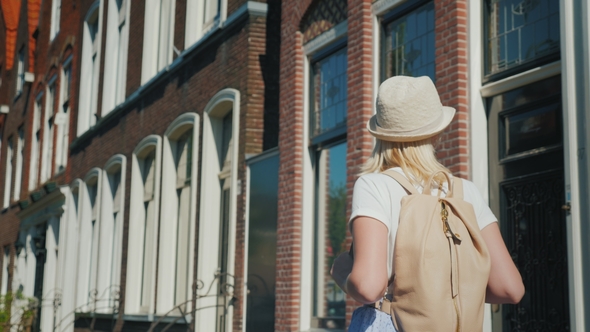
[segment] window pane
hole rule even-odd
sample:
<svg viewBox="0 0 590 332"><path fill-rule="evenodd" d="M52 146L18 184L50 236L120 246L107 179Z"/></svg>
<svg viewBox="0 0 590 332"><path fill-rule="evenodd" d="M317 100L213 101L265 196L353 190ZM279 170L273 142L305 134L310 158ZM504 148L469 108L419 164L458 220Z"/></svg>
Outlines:
<svg viewBox="0 0 590 332"><path fill-rule="evenodd" d="M316 209L317 213L315 229L314 307L313 314L317 317L318 327L329 328L344 328L345 306L345 294L335 283L331 277L329 271L335 258L341 252L345 250L346 226L347 228L346 205L347 198L346 191L346 143L342 143L319 152L319 164L316 181L317 185L316 192Z"/></svg>
<svg viewBox="0 0 590 332"><path fill-rule="evenodd" d="M386 24L384 28L385 32L385 42L383 51L384 67L384 78L398 75L417 76L429 76L434 82L435 78L435 68L434 64L435 52L434 23L434 3L431 2L422 6L408 14Z"/></svg>
<svg viewBox="0 0 590 332"><path fill-rule="evenodd" d="M487 35L486 53L488 57L486 69L486 74L494 74L547 55L559 53L559 20L558 1L552 0L525 1L519 0L487 0L487 11L486 15Z"/></svg>
<svg viewBox="0 0 590 332"><path fill-rule="evenodd" d="M312 111L312 125L311 136L314 137L333 129L345 126L346 122L347 78L346 74L347 68L347 56L346 47L312 64L312 78L311 87L312 103L311 107Z"/></svg>

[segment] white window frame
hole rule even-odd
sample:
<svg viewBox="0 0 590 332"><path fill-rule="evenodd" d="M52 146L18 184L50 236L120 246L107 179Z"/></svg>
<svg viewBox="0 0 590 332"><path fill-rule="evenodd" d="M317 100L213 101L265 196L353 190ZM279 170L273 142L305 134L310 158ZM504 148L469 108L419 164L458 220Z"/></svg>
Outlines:
<svg viewBox="0 0 590 332"><path fill-rule="evenodd" d="M53 76L49 81L46 89L45 108L43 119L43 130L41 168L41 175L40 182L43 183L51 178L53 174L52 172L54 148L55 128L55 120L56 114L55 109L57 90L57 76Z"/></svg>
<svg viewBox="0 0 590 332"><path fill-rule="evenodd" d="M99 296L103 290L97 288L97 276L99 253L98 246L99 242L100 218L101 192L102 188L101 183L102 170L99 168L94 168L88 172L79 188L79 233L78 250L79 256L78 260L76 306L77 310L82 312L93 310L94 303L91 300L91 295L95 290ZM88 187L96 185L96 189L94 206L91 205ZM93 218L95 220L94 229L92 223Z"/></svg>
<svg viewBox="0 0 590 332"><path fill-rule="evenodd" d="M60 30L61 8L61 0L52 0L51 22L50 31L50 41L54 39Z"/></svg>
<svg viewBox="0 0 590 332"><path fill-rule="evenodd" d="M202 38L212 29L222 24L227 18L227 0L220 0L218 11L218 18L210 23L209 25L205 25L204 20L204 9L206 2L213 1L219 1L217 0L188 0L186 6L185 40L185 50Z"/></svg>
<svg viewBox="0 0 590 332"><path fill-rule="evenodd" d="M157 74L161 70L171 63L173 58L174 38L175 1L165 0L145 0L145 14L144 19L145 23L144 30L144 40L142 58L142 68L141 85L145 84Z"/></svg>
<svg viewBox="0 0 590 332"><path fill-rule="evenodd" d="M164 135L163 153L162 158L161 205L160 218L164 224L160 228L159 243L166 243L165 247L160 245L159 255L158 284L158 300L156 313L165 313L180 303L174 299L177 291L176 278L178 264L180 264L177 249L178 219L177 170L175 163L177 153L175 144L178 137L188 131L192 131L192 156L189 207L188 215L189 225L189 243L184 252L188 256L182 257L181 262L187 262L187 273L186 301L192 298L192 292L193 268L195 244L197 193L198 156L199 138L199 115L195 113L185 113L174 120L167 129ZM187 307L189 313L192 302L188 302ZM178 314L177 310L172 314Z"/></svg>
<svg viewBox="0 0 590 332"><path fill-rule="evenodd" d="M130 0L121 0L121 9L117 4L118 0L108 0L105 61L104 78L102 98L102 106L101 115L104 116L112 111L118 105L122 103L125 99L125 95L127 67L128 41L129 32Z"/></svg>
<svg viewBox="0 0 590 332"><path fill-rule="evenodd" d="M24 68L25 52L25 48L24 46L18 51L17 56L17 69L16 86L16 90L15 97L19 97L22 93L24 86L25 78L24 80L25 72Z"/></svg>
<svg viewBox="0 0 590 332"><path fill-rule="evenodd" d="M4 180L5 182L4 193L4 197L3 208L7 209L10 205L11 197L11 190L13 169L14 147L14 136L10 136L7 141L6 160L5 176Z"/></svg>
<svg viewBox="0 0 590 332"><path fill-rule="evenodd" d="M23 169L25 141L25 136L24 125L18 128L17 141L16 159L15 172L15 179L13 200L18 201L20 198L21 189L22 181Z"/></svg>
<svg viewBox="0 0 590 332"><path fill-rule="evenodd" d="M1 275L3 276L2 277L0 289L0 295L6 295L9 290L8 283L8 279L10 263L10 251L8 246L7 246L3 248L2 270Z"/></svg>
<svg viewBox="0 0 590 332"><path fill-rule="evenodd" d="M54 173L57 174L64 172L67 165L69 141L69 127L71 111L70 99L71 97L71 82L72 68L71 64L72 56L69 56L63 64L62 66L60 82L59 106L55 115L55 124L57 127L57 131L55 151L55 169Z"/></svg>
<svg viewBox="0 0 590 332"><path fill-rule="evenodd" d="M39 180L40 170L39 170L42 139L41 134L41 113L43 108L42 103L43 91L37 95L35 100L33 114L33 120L31 138L31 148L29 178L29 190L34 190L38 186Z"/></svg>
<svg viewBox="0 0 590 332"><path fill-rule="evenodd" d="M129 222L128 257L127 264L125 314L152 314L154 310L156 267L158 237L160 200L160 188L162 148L162 140L160 136L151 135L144 138L134 150L132 158ZM144 185L140 163L144 156L151 151L155 148L154 169L154 195L153 199L154 207L153 238L145 238L146 243L151 243L149 253L144 253L145 221L144 198ZM148 307L142 308L141 303L143 278L143 274L149 274L150 282L147 286L151 291ZM144 257L144 254L152 258L154 262L151 270L144 273L143 260L136 257Z"/></svg>
<svg viewBox="0 0 590 332"><path fill-rule="evenodd" d="M231 156L230 193L228 243L228 262L227 271L230 275L234 275L235 269L237 202L237 195L241 194L238 182L238 160L240 121L240 91L233 89L225 89L220 91L209 101L203 113L203 123L202 162L201 169L199 229L197 279L203 281L205 285L211 284L218 267L219 245L220 196L221 192L219 181L220 166L216 141L220 139L219 134L222 119L228 112L232 112L232 131ZM215 331L216 321L216 307L206 308L216 305L216 297L197 298L196 307L201 309L196 314L197 330L208 331ZM226 317L226 326L230 326L233 315L233 306L229 306ZM236 281L229 278L230 284Z"/></svg>
<svg viewBox="0 0 590 332"><path fill-rule="evenodd" d="M103 11L102 0L96 0L90 8L85 18L83 26L83 41L81 61L81 77L79 93L79 104L77 132L77 136L80 136L89 129L96 124L98 92L98 85L100 73L99 69L101 50L102 23ZM97 30L93 40L91 33L91 28L96 22Z"/></svg>
<svg viewBox="0 0 590 332"><path fill-rule="evenodd" d="M120 288L121 263L122 251L122 239L124 207L126 156L119 154L110 158L105 165L102 176L101 190L100 221L99 252L97 285L97 289L101 291L105 290L101 300L103 304L97 312L111 313L113 308L116 294ZM119 187L118 197L114 197L111 190L111 175L120 172ZM115 206L118 213L116 219L114 218Z"/></svg>

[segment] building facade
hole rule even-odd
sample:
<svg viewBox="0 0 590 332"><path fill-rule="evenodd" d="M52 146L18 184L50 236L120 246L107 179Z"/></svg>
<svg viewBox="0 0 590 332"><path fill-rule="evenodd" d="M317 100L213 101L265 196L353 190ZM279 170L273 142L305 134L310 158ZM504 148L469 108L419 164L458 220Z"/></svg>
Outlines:
<svg viewBox="0 0 590 332"><path fill-rule="evenodd" d="M230 0L140 1L123 0L53 1L2 1L2 116L2 192L3 208L0 220L2 254L2 294L12 293L12 327L29 324L37 331L160 330L169 324L173 330L225 331L240 330L245 323L244 252L247 171L245 158L276 147L278 131L278 61L280 2ZM27 323L22 313L32 308L36 317Z"/></svg>
<svg viewBox="0 0 590 332"><path fill-rule="evenodd" d="M373 138L364 127L373 114L376 89L381 82L394 75L429 76L434 80L443 104L457 108L457 115L437 146L437 156L454 174L473 180L498 218L505 241L522 275L527 291L520 304L488 306L484 327L486 331L586 330L588 326L587 268L590 255L586 244L588 164L585 153L588 106L588 61L589 29L586 19L589 10L587 2L502 0L486 1L438 0L428 1L378 0L374 1L283 1L281 60L279 202L277 235L278 239L276 331L303 331L344 330L357 303L345 296L328 275L334 258L350 244L346 226L352 191L360 166L372 152Z"/></svg>
<svg viewBox="0 0 590 332"><path fill-rule="evenodd" d="M590 7L586 1L454 0L169 0L36 0L20 1L2 0L0 19L0 134L0 295L14 295L0 310L9 310L11 326L28 325L35 331L158 331L167 326L178 331L345 331L357 303L342 293L328 275L333 259L351 243L347 225L352 191L360 165L370 156L374 140L364 127L373 113L377 86L393 75L430 76L435 83L444 105L455 107L458 113L437 147L437 156L454 174L474 181L498 218L504 239L523 277L527 292L519 305L487 306L484 331L590 330L590 277L589 204L590 166L587 159L590 67Z"/></svg>

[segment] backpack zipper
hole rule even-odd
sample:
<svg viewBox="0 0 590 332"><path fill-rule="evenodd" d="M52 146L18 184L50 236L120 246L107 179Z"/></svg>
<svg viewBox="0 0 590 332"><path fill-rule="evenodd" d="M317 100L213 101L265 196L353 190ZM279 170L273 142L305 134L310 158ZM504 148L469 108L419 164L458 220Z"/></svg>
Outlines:
<svg viewBox="0 0 590 332"><path fill-rule="evenodd" d="M450 248L451 268L451 279L452 295L455 312L457 321L456 332L460 332L461 330L460 314L459 307L457 301L458 290L456 289L459 285L455 285L456 280L452 280L457 278L456 263L457 258L456 255L456 250L454 246L455 241L460 243L461 241L459 234L453 233L448 222L448 212L445 204L443 200L440 200L441 204L441 217L443 224L443 230L448 240Z"/></svg>

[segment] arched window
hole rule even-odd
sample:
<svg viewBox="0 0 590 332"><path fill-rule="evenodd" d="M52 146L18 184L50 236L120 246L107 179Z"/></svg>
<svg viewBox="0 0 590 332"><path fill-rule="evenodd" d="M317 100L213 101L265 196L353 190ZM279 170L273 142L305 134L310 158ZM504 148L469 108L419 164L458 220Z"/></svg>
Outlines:
<svg viewBox="0 0 590 332"><path fill-rule="evenodd" d="M122 241L123 219L125 171L126 159L124 155L115 155L109 159L104 168L102 179L101 219L99 251L100 252L97 284L99 290L104 290L103 299L109 301L102 306L100 306L105 309L100 311L111 312L114 305L115 295L119 290L120 284L121 251Z"/></svg>
<svg viewBox="0 0 590 332"><path fill-rule="evenodd" d="M217 325L217 330L224 330L231 320L232 313L231 308L226 312L228 298L222 288L224 284L234 285L233 275L235 259L234 255L235 251L236 196L238 192L237 165L239 129L239 116L240 92L234 89L224 89L214 96L205 109L203 122L203 154L201 176L199 239L197 277L207 285L212 282L216 283L218 297L200 298L197 302L197 308L211 308L198 310L196 320L200 330L214 330ZM214 280L215 273L219 273L219 277Z"/></svg>
<svg viewBox="0 0 590 332"><path fill-rule="evenodd" d="M196 220L196 190L198 145L199 133L199 116L195 113L185 113L172 122L164 136L162 171L162 207L161 212L163 227L160 228L160 243L166 243L166 246L160 246L158 277L158 297L157 312L165 313L175 306L189 301L192 297L193 264L194 260ZM182 310L190 307L190 301Z"/></svg>
<svg viewBox="0 0 590 332"><path fill-rule="evenodd" d="M93 299L106 290L97 288L97 276L99 252L99 246L100 213L101 181L102 171L97 168L93 168L86 176L83 185L80 186L79 241L78 278L76 307L83 311L94 310L94 303Z"/></svg>
<svg viewBox="0 0 590 332"><path fill-rule="evenodd" d="M96 1L89 10L84 22L83 33L83 41L81 65L81 75L78 118L78 125L77 136L79 136L96 124L99 74L101 30L100 1Z"/></svg>
<svg viewBox="0 0 590 332"><path fill-rule="evenodd" d="M125 310L126 314L146 314L155 312L153 306L155 291L157 235L159 220L160 181L161 147L161 137L152 134L141 141L133 153L131 177L129 237L127 270L126 299Z"/></svg>

